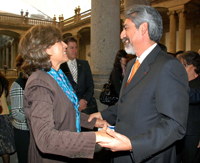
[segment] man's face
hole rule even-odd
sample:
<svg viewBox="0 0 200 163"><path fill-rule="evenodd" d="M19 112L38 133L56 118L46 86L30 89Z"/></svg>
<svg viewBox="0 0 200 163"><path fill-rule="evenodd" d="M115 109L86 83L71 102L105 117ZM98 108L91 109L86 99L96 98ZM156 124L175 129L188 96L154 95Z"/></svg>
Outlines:
<svg viewBox="0 0 200 163"><path fill-rule="evenodd" d="M125 45L125 50L128 54L132 54L135 55L136 51L135 52L135 48L137 44L137 38L139 35L139 31L135 26L135 25L130 19L126 19L124 24L123 31L122 31L120 36L122 40Z"/></svg>
<svg viewBox="0 0 200 163"><path fill-rule="evenodd" d="M74 60L77 56L77 43L75 42L68 42L68 46L66 51L67 55L70 60Z"/></svg>

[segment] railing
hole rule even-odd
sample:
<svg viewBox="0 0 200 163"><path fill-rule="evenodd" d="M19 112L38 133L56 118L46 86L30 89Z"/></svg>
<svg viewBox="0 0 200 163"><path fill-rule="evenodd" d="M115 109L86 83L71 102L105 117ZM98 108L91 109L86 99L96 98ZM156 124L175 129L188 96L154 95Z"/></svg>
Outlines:
<svg viewBox="0 0 200 163"><path fill-rule="evenodd" d="M91 10L84 11L86 12L76 14L76 15L65 20L60 21L60 22L44 20L39 19L35 19L27 17L21 16L13 16L5 14L1 14L0 12L0 22L16 24L25 25L40 25L38 24L47 25L54 25L61 28L69 25L74 24L86 19L90 19L91 15Z"/></svg>
<svg viewBox="0 0 200 163"><path fill-rule="evenodd" d="M14 78L18 77L19 73L20 72L15 69L7 69L9 70L0 69L0 71L5 77L10 78L10 77Z"/></svg>
<svg viewBox="0 0 200 163"><path fill-rule="evenodd" d="M53 25L58 26L58 22L54 21L43 20L39 19L35 19L27 17L17 16L13 16L5 14L1 14L0 12L0 22L16 24L25 25L36 25L40 24L47 25Z"/></svg>

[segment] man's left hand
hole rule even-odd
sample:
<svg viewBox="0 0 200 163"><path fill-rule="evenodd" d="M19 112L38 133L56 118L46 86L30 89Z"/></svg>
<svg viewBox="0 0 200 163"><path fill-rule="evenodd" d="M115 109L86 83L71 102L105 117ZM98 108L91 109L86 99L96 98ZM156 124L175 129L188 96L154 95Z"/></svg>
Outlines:
<svg viewBox="0 0 200 163"><path fill-rule="evenodd" d="M86 109L87 105L87 101L83 99L82 98L79 102L79 109L78 107L79 111L85 110L83 109Z"/></svg>

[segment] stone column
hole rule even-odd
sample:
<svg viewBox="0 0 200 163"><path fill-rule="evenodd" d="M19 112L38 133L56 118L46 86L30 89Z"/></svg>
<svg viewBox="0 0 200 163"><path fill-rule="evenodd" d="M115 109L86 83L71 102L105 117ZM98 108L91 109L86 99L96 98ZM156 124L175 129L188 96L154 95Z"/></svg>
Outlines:
<svg viewBox="0 0 200 163"><path fill-rule="evenodd" d="M4 47L2 51L2 56L3 54L2 61L3 66L6 64L5 59L6 54L5 47Z"/></svg>
<svg viewBox="0 0 200 163"><path fill-rule="evenodd" d="M169 11L168 13L170 21L170 31L169 29L170 33L170 37L169 41L170 39L169 49L168 51L172 53L175 53L176 51L176 22L175 11Z"/></svg>
<svg viewBox="0 0 200 163"><path fill-rule="evenodd" d="M95 93L94 95L96 99L99 99L99 94L103 84L107 81L110 73L113 67L114 59L117 52L120 48L120 1L118 0L110 0L105 3L105 1L99 0L92 0L91 13L91 63L91 68L93 76L95 87Z"/></svg>
<svg viewBox="0 0 200 163"><path fill-rule="evenodd" d="M15 62L15 58L14 49L14 42L11 46L11 67L9 68L13 69L15 66L14 67Z"/></svg>
<svg viewBox="0 0 200 163"><path fill-rule="evenodd" d="M11 68L9 66L9 47L6 47L6 64L7 68Z"/></svg>
<svg viewBox="0 0 200 163"><path fill-rule="evenodd" d="M150 0L124 0L125 4L124 2L124 11L125 11L131 6L135 4L141 4L146 5L150 5Z"/></svg>
<svg viewBox="0 0 200 163"><path fill-rule="evenodd" d="M1 47L0 49L0 59L1 57L0 64L0 69L4 68L3 67L3 60L2 57L3 59L3 55L2 51L3 51Z"/></svg>
<svg viewBox="0 0 200 163"><path fill-rule="evenodd" d="M179 18L179 37L178 39L179 43L178 47L178 51L180 50L185 51L186 34L186 20L185 9L184 8L177 11Z"/></svg>

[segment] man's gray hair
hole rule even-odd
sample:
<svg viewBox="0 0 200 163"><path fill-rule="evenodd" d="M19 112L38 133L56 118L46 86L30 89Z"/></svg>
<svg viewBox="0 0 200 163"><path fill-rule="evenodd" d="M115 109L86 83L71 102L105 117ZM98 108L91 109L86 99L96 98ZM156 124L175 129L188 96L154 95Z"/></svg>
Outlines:
<svg viewBox="0 0 200 163"><path fill-rule="evenodd" d="M154 8L150 6L144 5L133 5L128 9L126 13L125 18L131 19L132 21L135 25L138 30L139 28L139 27L142 23L146 22L148 23L148 27L149 35L150 39L158 43L160 40L162 36L163 32L163 27L162 18L159 12Z"/></svg>

